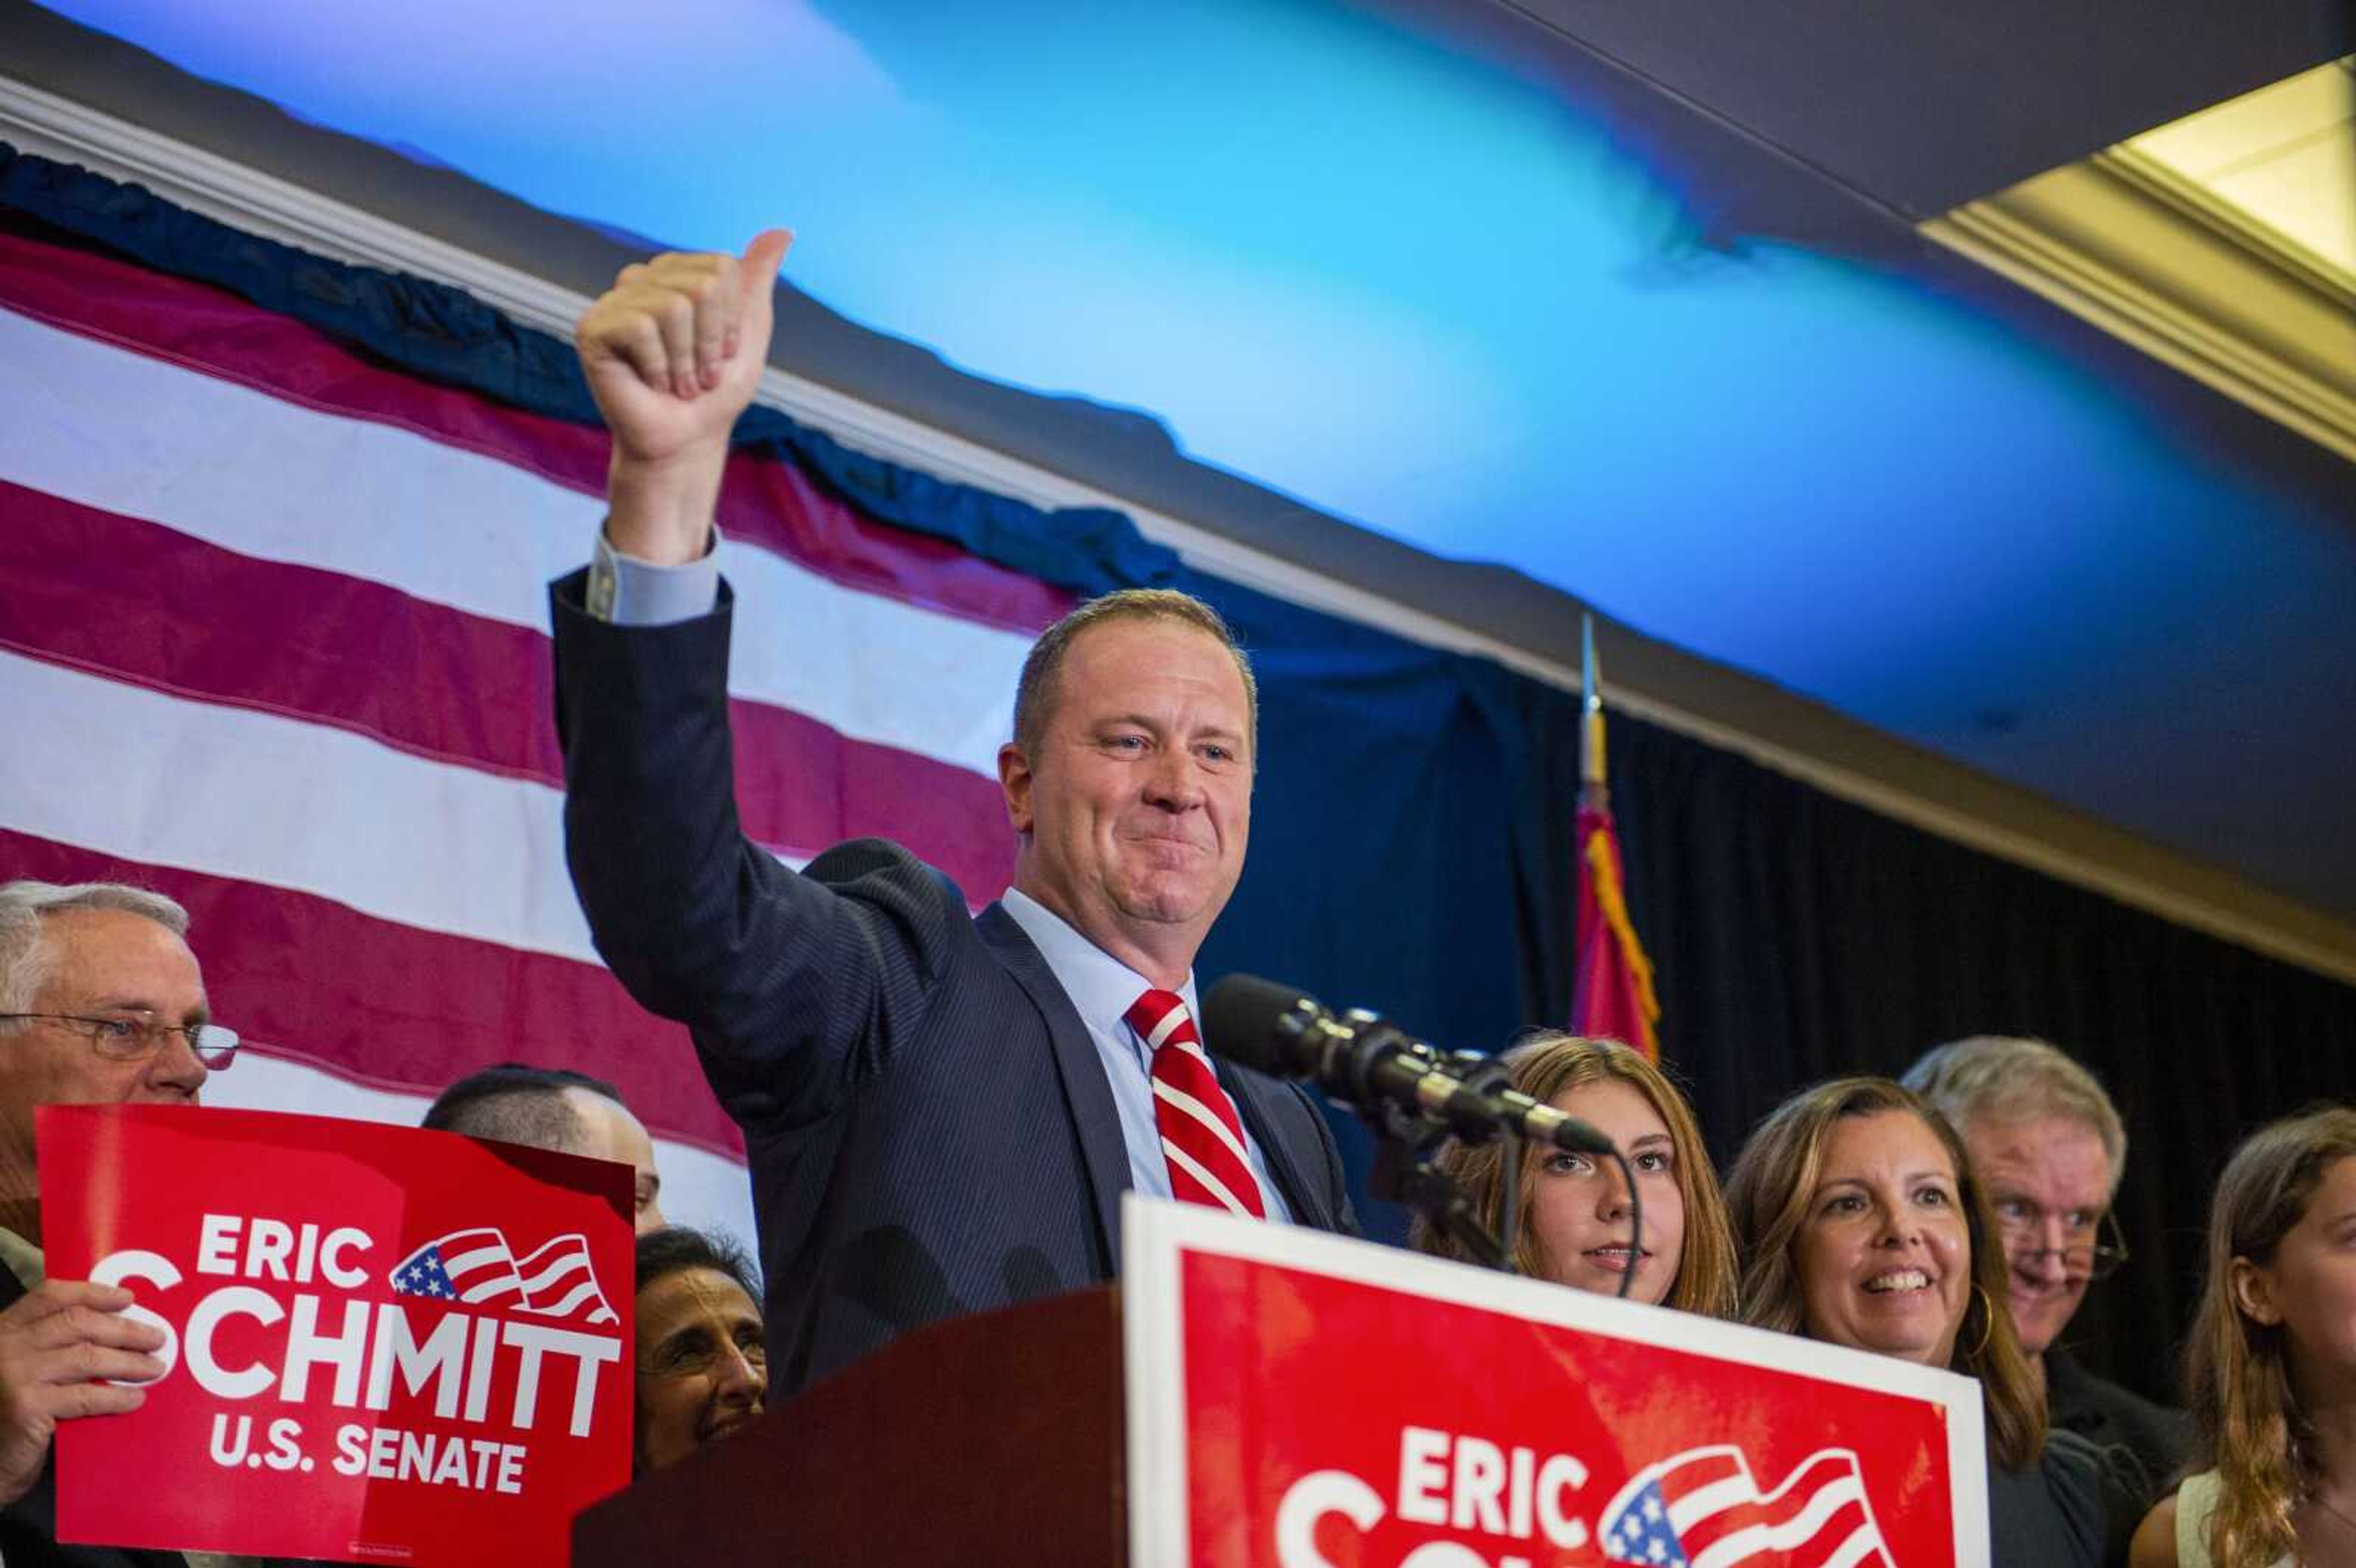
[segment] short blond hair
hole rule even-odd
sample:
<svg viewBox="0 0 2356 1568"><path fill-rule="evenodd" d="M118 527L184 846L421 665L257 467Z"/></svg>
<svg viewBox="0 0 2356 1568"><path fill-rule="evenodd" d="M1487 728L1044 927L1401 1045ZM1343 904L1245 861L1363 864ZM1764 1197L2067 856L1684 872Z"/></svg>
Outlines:
<svg viewBox="0 0 2356 1568"><path fill-rule="evenodd" d="M1167 621L1191 627L1216 640L1234 660L1247 697L1251 758L1257 763L1258 688L1250 660L1223 617L1210 604L1181 591L1163 589L1125 589L1084 602L1043 633L1027 655L1018 683L1014 712L1014 745L1034 763L1060 695L1058 679L1072 645L1087 630L1116 621Z"/></svg>

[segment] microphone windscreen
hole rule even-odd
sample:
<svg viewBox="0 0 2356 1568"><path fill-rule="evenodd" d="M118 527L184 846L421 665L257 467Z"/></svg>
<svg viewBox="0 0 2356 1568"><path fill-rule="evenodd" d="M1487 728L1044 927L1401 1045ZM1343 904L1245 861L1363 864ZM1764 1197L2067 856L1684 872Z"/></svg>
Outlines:
<svg viewBox="0 0 2356 1568"><path fill-rule="evenodd" d="M1202 1037L1206 1051L1271 1075L1290 1076L1292 1072L1281 1054L1278 1027L1280 1020L1298 1010L1304 1001L1316 1005L1297 987L1248 975L1231 974L1214 983L1203 996Z"/></svg>

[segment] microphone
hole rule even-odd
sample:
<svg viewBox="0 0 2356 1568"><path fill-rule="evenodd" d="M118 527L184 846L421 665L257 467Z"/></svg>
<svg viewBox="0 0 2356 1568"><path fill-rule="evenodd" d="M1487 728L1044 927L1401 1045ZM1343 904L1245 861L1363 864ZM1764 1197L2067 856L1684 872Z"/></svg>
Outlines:
<svg viewBox="0 0 2356 1568"><path fill-rule="evenodd" d="M1388 1103L1445 1127L1472 1142L1510 1129L1529 1142L1570 1152L1617 1157L1615 1146L1596 1128L1520 1093L1499 1086L1486 1059L1447 1056L1372 1013L1355 1010L1337 1015L1296 988L1247 975L1230 975L1215 983L1203 997L1202 1037L1207 1051L1278 1078L1305 1080L1364 1113Z"/></svg>

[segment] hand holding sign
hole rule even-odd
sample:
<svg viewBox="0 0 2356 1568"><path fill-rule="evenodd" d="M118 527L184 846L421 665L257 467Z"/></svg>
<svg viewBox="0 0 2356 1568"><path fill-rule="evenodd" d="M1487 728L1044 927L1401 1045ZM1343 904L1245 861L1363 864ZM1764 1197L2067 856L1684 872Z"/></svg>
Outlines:
<svg viewBox="0 0 2356 1568"><path fill-rule="evenodd" d="M70 1542L456 1568L559 1561L573 1511L626 1482L629 1467L632 1171L626 1167L424 1130L193 1106L50 1106L37 1115L48 1257L59 1271L136 1288L140 1299L93 1284L52 1287L47 1315L26 1311L19 1345L23 1378L54 1377L83 1408L134 1411L107 1421L43 1422L37 1403L11 1459L35 1475L54 1427L58 1540ZM154 1379L140 1390L91 1382L112 1375Z"/></svg>
<svg viewBox="0 0 2356 1568"><path fill-rule="evenodd" d="M33 1488L46 1459L59 1421L137 1410L145 1399L141 1388L124 1385L163 1377L166 1365L153 1354L166 1343L161 1331L122 1314L134 1300L126 1289L82 1281L50 1280L0 1312L0 1505L14 1502Z"/></svg>

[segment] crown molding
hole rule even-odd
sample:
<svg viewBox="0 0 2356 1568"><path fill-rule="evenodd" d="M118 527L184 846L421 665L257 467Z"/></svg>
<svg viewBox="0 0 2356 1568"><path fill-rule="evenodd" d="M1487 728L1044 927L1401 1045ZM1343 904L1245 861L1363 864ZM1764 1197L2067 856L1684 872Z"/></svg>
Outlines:
<svg viewBox="0 0 2356 1568"><path fill-rule="evenodd" d="M2346 458L2356 461L2356 291L2337 267L2253 222L2237 208L2142 152L2123 144L1954 210L1921 225L1922 233Z"/></svg>

